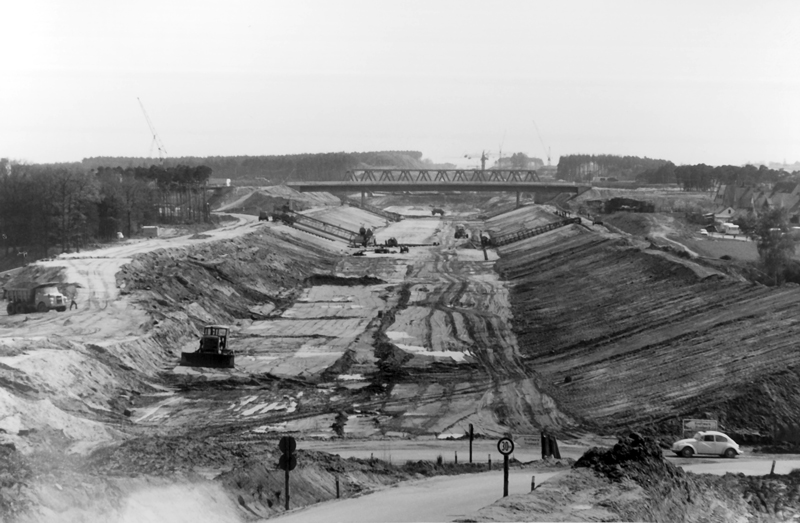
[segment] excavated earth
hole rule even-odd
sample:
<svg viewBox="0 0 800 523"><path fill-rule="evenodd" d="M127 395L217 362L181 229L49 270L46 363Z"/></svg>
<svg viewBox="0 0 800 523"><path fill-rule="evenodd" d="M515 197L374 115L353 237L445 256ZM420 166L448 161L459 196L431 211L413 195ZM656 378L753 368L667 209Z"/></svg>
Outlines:
<svg viewBox="0 0 800 523"><path fill-rule="evenodd" d="M583 444L632 429L658 437L676 433L680 417L715 417L729 434L758 440L779 431L791 435L800 424L798 358L794 345L800 323L795 314L800 296L796 287L769 288L751 284L628 235L616 234L599 225L572 225L484 253L474 240L482 232L496 236L560 220L551 207L530 205L480 220L467 199L413 201L383 197L379 204L416 217L393 223L357 208L333 205L318 194L304 204L311 216L354 231L361 225L374 226L379 243L392 237L415 246L407 253L352 255L356 249L279 224L246 217L215 232L64 256L27 267L15 278L63 281L62 288L78 290L78 311L0 317L0 510L4 517L28 521L157 521L169 512L200 511L218 521L254 520L283 512L281 471L276 470L278 438L289 433L300 441L299 466L293 473L293 507L334 498L334 479L339 476L346 497L417 476L468 471L428 464L401 467L378 460L343 459L314 449L335 447L335 441L404 440L463 437L470 424L481 439L511 433L519 442L535 441L543 428L565 440ZM609 493L586 468L575 469L572 491L595 489L585 502L621 517L661 518L659 511L634 512L635 500L652 496L647 477L659 477L664 490L686 479L662 464L638 472ZM177 366L181 352L195 350L203 324L229 324L236 369L201 369ZM235 193L229 208L249 208L294 194L275 189L266 193ZM761 510L744 493L723 507L735 515ZM454 239L456 224L464 224L472 239ZM529 519L498 508L491 518ZM488 210L508 209L508 200L485 202ZM764 492L783 492L777 484L755 489L771 500ZM446 207L445 217L431 217L431 206ZM746 480L725 479L747 493Z"/></svg>
<svg viewBox="0 0 800 523"><path fill-rule="evenodd" d="M661 451L655 440L633 433L622 438L611 448L592 448L577 461L569 472L539 486L529 494L508 497L474 514L468 521L624 521L693 522L710 521L717 522L776 521L774 512L760 511L745 501L750 498L741 486L738 477L731 474L721 477L688 473L663 458ZM778 517L791 517L794 511L783 511Z"/></svg>
<svg viewBox="0 0 800 523"><path fill-rule="evenodd" d="M525 361L547 379L548 389L562 410L605 433L631 427L667 434L678 433L680 417L715 418L730 433L752 441L771 436L775 430L795 434L799 423L796 396L800 382L797 366L800 356L793 348L800 331L800 320L795 313L800 297L796 284L770 288L732 278L713 268L652 248L643 248L641 242L611 234L598 234L577 226L552 233L560 238L537 237L500 249L499 272L513 282L514 325Z"/></svg>

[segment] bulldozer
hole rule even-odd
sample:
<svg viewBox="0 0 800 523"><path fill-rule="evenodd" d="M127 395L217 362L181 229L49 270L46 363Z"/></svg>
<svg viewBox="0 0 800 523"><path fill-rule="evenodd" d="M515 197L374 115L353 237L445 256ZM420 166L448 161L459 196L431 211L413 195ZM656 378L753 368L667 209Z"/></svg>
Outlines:
<svg viewBox="0 0 800 523"><path fill-rule="evenodd" d="M182 352L180 365L183 366L216 368L234 368L234 352L228 348L228 342L229 328L221 325L206 325L197 351L191 352Z"/></svg>

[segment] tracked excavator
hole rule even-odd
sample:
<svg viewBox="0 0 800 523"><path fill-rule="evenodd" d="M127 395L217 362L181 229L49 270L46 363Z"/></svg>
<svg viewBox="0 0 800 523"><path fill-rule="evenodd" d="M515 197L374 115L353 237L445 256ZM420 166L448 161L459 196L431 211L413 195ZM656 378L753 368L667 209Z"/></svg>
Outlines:
<svg viewBox="0 0 800 523"><path fill-rule="evenodd" d="M209 325L204 327L204 331L197 351L191 352L182 352L180 366L216 368L234 368L234 352L228 348L228 342L229 328L221 325Z"/></svg>

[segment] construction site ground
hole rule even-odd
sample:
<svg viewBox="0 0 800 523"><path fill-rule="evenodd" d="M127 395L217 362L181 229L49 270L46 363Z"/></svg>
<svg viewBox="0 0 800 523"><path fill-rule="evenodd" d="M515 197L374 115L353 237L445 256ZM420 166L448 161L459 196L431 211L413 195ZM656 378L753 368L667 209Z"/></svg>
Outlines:
<svg viewBox="0 0 800 523"><path fill-rule="evenodd" d="M277 442L284 434L298 438L298 467L293 473L293 507L333 499L334 477L340 477L346 498L407 479L480 470L465 465L469 425L476 432L476 463L500 462L496 439L510 433L518 444L514 462L537 460L541 430L557 435L565 458L578 459L589 446L614 444L617 436L636 430L666 444L678 438L681 418L712 418L742 443L758 443L774 436L797 438L800 423L798 357L793 345L800 331L798 287L767 288L733 276L716 266L662 247L681 239L679 227L665 215L652 215L645 234L587 222L564 227L496 249L480 250L479 233L497 236L561 220L552 206L530 205L483 220L474 218L481 204L500 209L514 198L489 201L470 196L378 196L373 203L408 217L395 223L321 194L307 197L284 189L233 191L217 207L246 210L223 227L195 234L125 242L103 249L63 255L25 267L9 277L56 281L77 294L78 310L0 317L0 449L5 455L0 476L0 509L4 517L28 521L131 521L171 499L202 501L168 513L192 514L196 521L245 521L283 513ZM258 207L282 197L297 201L311 217L351 230L370 225L379 244L392 237L412 246L407 253L358 249L272 221L257 221ZM234 369L179 367L180 352L195 351L203 324L229 324L237 362ZM455 239L456 224L464 224L471 237ZM445 208L445 216L431 216L432 207Z"/></svg>

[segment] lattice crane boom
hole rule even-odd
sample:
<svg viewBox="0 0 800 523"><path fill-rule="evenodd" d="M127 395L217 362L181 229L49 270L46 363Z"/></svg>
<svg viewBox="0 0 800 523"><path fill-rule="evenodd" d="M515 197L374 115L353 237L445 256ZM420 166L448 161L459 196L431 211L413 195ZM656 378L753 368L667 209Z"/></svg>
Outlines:
<svg viewBox="0 0 800 523"><path fill-rule="evenodd" d="M143 104L137 96L137 101L138 101L143 113L153 138L151 145L151 154L153 145L157 146L159 157L159 162L163 163L167 153L166 149L160 138L157 133L155 128Z"/></svg>
<svg viewBox="0 0 800 523"><path fill-rule="evenodd" d="M545 144L542 138L535 120L532 119L532 121L543 148L546 153L547 157L547 165L550 166L551 164L551 156L550 147L545 145Z"/></svg>

